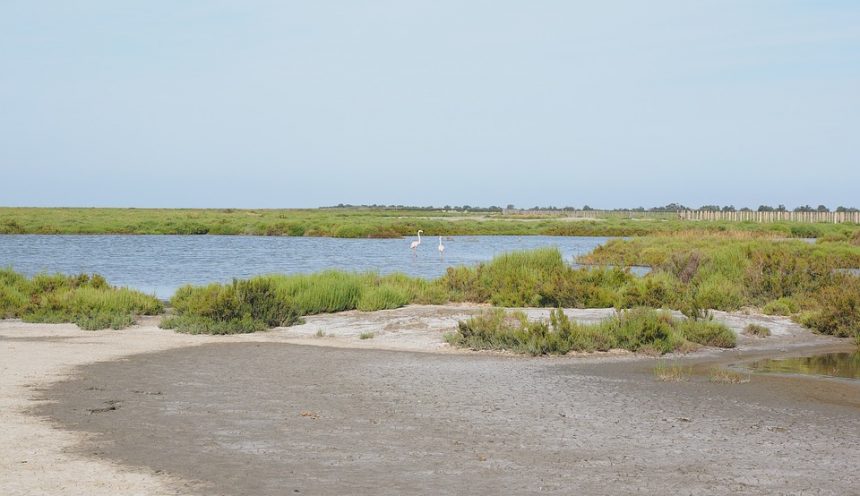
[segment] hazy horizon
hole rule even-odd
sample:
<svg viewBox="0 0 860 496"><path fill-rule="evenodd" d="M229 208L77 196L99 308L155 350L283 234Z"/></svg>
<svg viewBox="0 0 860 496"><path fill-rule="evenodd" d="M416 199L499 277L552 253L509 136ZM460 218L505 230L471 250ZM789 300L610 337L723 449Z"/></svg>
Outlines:
<svg viewBox="0 0 860 496"><path fill-rule="evenodd" d="M345 2L113 2L95 0L68 2L9 1L0 5L0 206L294 208L349 204L571 206L601 208L649 208L674 202L693 207L714 204L756 209L759 205L858 207L860 174L860 3L842 0L816 2L764 0L613 2Z"/></svg>

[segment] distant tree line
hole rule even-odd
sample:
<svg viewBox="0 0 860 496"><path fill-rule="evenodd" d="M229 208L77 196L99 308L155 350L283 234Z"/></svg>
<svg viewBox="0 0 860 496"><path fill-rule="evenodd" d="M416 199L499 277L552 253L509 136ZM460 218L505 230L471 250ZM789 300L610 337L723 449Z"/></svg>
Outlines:
<svg viewBox="0 0 860 496"><path fill-rule="evenodd" d="M393 204L388 205L382 204L364 204L358 205L339 203L338 205L321 208L366 209L399 210L410 211L436 211L440 210L466 212L464 211L475 212L503 212L502 207L496 206L483 207L467 205L457 206L446 205L442 207L430 206L416 206Z"/></svg>
<svg viewBox="0 0 860 496"><path fill-rule="evenodd" d="M482 207L468 205L456 206L446 205L442 207L430 206L421 206L370 204L354 205L341 203L335 206L322 208L336 208L353 209L357 208L420 211L436 211L441 210L463 212L502 212L504 208L497 206ZM640 207L610 209L614 211L654 212L679 212L687 210L695 210L719 212L752 212L751 208L747 207L737 208L733 205L704 205L696 209L677 203L670 203L666 205L648 208ZM570 206L559 207L550 205L551 206L536 206L522 210L547 211L590 211L599 210L586 205L581 208ZM794 207L793 212L829 212L831 211L826 205L819 205L815 207L808 205ZM780 204L775 207L767 205L760 205L755 211L762 212L785 212L789 211L785 205ZM860 209L853 207L838 206L833 212L858 212ZM505 209L515 211L516 207L512 204L508 204Z"/></svg>

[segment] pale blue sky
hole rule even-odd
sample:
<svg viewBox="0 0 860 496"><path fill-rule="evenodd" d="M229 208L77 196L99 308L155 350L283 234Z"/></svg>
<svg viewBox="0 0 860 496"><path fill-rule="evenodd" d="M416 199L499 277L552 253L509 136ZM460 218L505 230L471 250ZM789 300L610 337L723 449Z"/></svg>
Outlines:
<svg viewBox="0 0 860 496"><path fill-rule="evenodd" d="M727 0L723 1L247 1L0 1L0 205L204 207L300 207L345 203L575 205L634 207L679 202L694 206L714 203L756 207L759 203L860 205L860 1Z"/></svg>

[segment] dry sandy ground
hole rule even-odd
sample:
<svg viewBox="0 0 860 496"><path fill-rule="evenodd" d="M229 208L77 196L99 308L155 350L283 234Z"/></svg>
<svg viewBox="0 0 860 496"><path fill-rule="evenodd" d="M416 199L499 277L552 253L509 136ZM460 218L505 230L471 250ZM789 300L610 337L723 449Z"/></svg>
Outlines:
<svg viewBox="0 0 860 496"><path fill-rule="evenodd" d="M760 377L745 385L716 385L698 380L675 384L657 383L650 372L654 360L629 357L530 359L453 351L442 343L442 335L478 307L413 307L369 314L350 312L308 318L305 325L263 333L224 337L183 335L158 329L153 320L124 331L87 332L70 325L43 325L0 320L0 494L281 494L292 491L317 494L571 492L572 487L589 493L684 492L693 494L760 493L857 494L856 461L860 452L860 395L854 383ZM701 352L689 361L700 367L768 354L846 346L842 341L810 334L786 319L718 313L716 317L738 330L751 321L768 324L774 335L766 339L741 337L738 350ZM570 310L573 318L597 321L612 310ZM361 332L374 332L374 339L359 340ZM355 349L321 349L283 343ZM528 310L533 316L546 315L547 310Z"/></svg>

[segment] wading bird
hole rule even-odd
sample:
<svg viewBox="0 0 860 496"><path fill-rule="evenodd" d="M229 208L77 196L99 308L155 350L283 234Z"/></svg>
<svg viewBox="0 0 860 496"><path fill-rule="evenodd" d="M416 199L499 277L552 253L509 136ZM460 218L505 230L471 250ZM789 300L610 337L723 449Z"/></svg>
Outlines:
<svg viewBox="0 0 860 496"><path fill-rule="evenodd" d="M418 230L417 233L418 236L418 240L411 243L410 247L413 251L414 254L421 243L421 234L424 230Z"/></svg>
<svg viewBox="0 0 860 496"><path fill-rule="evenodd" d="M442 243L442 238L443 237L439 236L439 244L437 248L440 254L440 257L442 257L444 253L445 247Z"/></svg>

